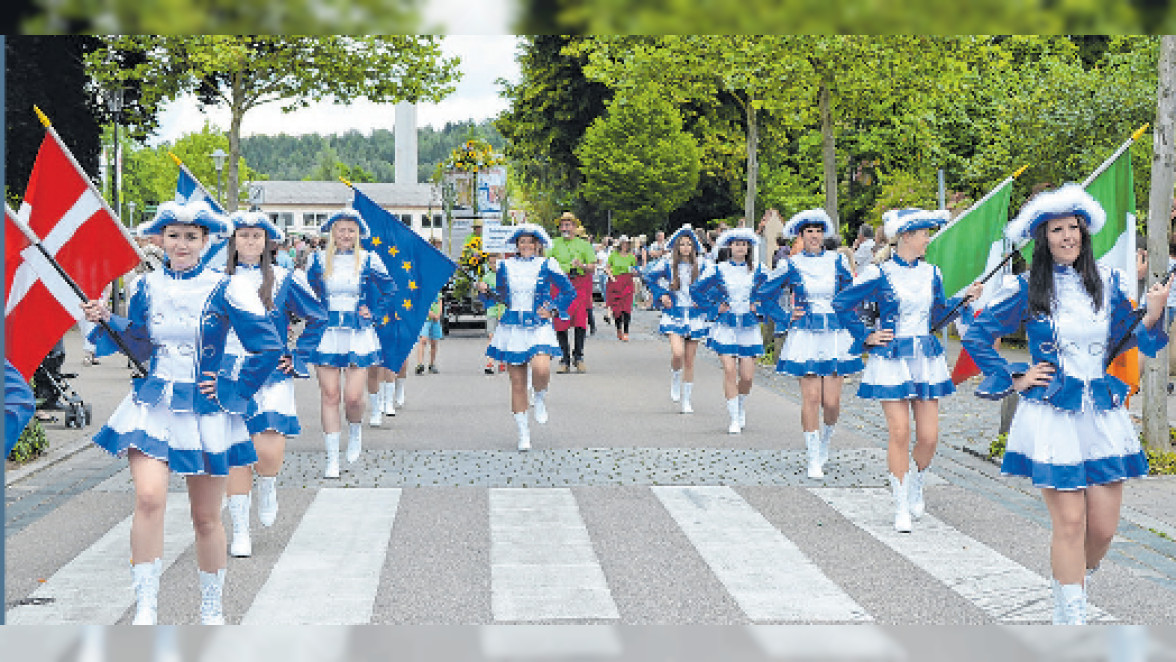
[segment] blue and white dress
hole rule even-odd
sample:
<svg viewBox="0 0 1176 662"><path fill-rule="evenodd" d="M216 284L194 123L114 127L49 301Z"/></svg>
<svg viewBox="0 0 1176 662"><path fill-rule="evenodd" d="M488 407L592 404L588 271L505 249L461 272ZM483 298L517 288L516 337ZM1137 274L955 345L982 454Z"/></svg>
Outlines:
<svg viewBox="0 0 1176 662"><path fill-rule="evenodd" d="M693 300L708 309L708 313L714 321L708 337L707 345L718 354L746 358L758 357L764 353L763 341L760 328L760 314L768 314L769 311L752 312L751 305L764 306L763 287L767 280L767 273L758 262L749 270L745 262L736 263L729 260L717 264L691 286L690 293ZM728 310L720 313L717 308L723 303L727 304Z"/></svg>
<svg viewBox="0 0 1176 662"><path fill-rule="evenodd" d="M1124 289L1125 276L1120 271L1099 266L1099 275L1103 283L1103 304L1098 311L1074 268L1054 265L1055 296L1052 315L1028 315L1029 286L1026 274L1011 280L969 327L962 343L986 377L975 393L982 398L999 399L1011 392L1013 376L1026 372L1030 364L1006 362L993 347L997 339L1025 324L1032 363L1051 362L1056 368L1051 384L1023 390L1009 431L1001 472L1030 478L1035 486L1068 491L1145 475L1149 467L1125 404L1129 386L1105 371L1109 351L1123 339L1132 320L1133 304ZM1162 320L1151 329L1137 324L1123 350L1136 346L1143 352L1154 357L1168 341Z"/></svg>
<svg viewBox="0 0 1176 662"><path fill-rule="evenodd" d="M851 286L836 295L831 304L842 325L850 331L856 341L850 353L859 353L869 332L855 309L865 301L876 302L879 313L876 330L891 330L895 337L883 346L869 348L870 356L863 373L857 395L862 398L882 400L935 399L954 393L955 389L948 371L943 347L938 338L930 334L930 328L941 321L961 298L945 298L939 268L920 259L910 264L895 255L881 264L867 266ZM971 305L966 305L955 313L971 315Z"/></svg>
<svg viewBox="0 0 1176 662"><path fill-rule="evenodd" d="M799 377L845 375L860 372L864 366L860 353L854 353L855 341L849 330L842 325L832 307L832 301L835 295L852 284L853 278L847 257L835 251L823 251L819 253L802 252L784 261L771 275L767 287L769 297L778 298L783 290L791 288L795 307L805 310L804 315L793 321L791 314L778 321L777 333L787 330L787 337L782 347L776 369L780 373Z"/></svg>
<svg viewBox="0 0 1176 662"><path fill-rule="evenodd" d="M361 255L362 263L357 270L355 252L338 252L334 255L332 272L329 278L325 278L325 254L320 251L315 253L307 270L307 279L314 292L327 308L328 321L319 344L309 358L310 364L340 368L373 366L381 362L380 344L374 326L375 320L380 319L391 309L396 286L381 259L374 251L363 251ZM371 312L371 317L362 317L357 311L362 304Z"/></svg>
<svg viewBox="0 0 1176 662"><path fill-rule="evenodd" d="M488 290L482 297L484 301L507 304L486 352L486 357L513 365L525 364L538 354L545 354L557 359L562 356L551 317L545 319L536 314L540 307L546 306L565 319L576 294L575 289L554 258L534 257L514 257L499 261L495 288ZM553 285L558 294L552 295Z"/></svg>
<svg viewBox="0 0 1176 662"><path fill-rule="evenodd" d="M172 472L188 475L227 475L231 467L253 464L258 458L241 417L225 411L216 399L202 394L197 387L198 376L219 371L229 330L236 331L246 350L256 355L240 372L237 381L239 393L254 393L277 366L284 347L271 319L267 316L256 290L201 265L184 272L175 272L167 267L145 274L131 284L128 317L112 317L110 323L139 361L147 363L148 376L135 380L131 393L120 403L104 427L94 436L94 442L113 454L124 455L132 446L150 457L167 462ZM118 347L101 326L90 333L98 355L112 355ZM218 378L217 394L223 391Z"/></svg>
<svg viewBox="0 0 1176 662"><path fill-rule="evenodd" d="M709 335L711 323L707 318L707 311L693 301L690 290L694 280L694 265L686 262L678 264L679 289L671 290L673 262L670 258L663 257L648 267L642 274L642 278L650 292L655 305L661 306L661 297L668 294L673 304L668 308L663 308L658 331L662 335L674 334L691 340L705 340ZM700 281L712 267L707 260L699 258L698 269Z"/></svg>
<svg viewBox="0 0 1176 662"><path fill-rule="evenodd" d="M256 356L248 353L235 332L231 331L226 341L225 356L219 375L226 388L220 399L225 409L243 416L250 435L272 430L288 437L298 435L301 430L297 417L293 377L309 377L307 359L319 343L326 326L327 312L302 273L274 265L273 308L268 314L281 338L285 356L289 357L294 371L292 375L276 368L250 398L248 390L240 389L239 377L247 368L247 363L258 360ZM255 292L262 286L262 272L258 266L238 264L235 272L230 278ZM289 325L295 316L306 322L292 353L288 348Z"/></svg>

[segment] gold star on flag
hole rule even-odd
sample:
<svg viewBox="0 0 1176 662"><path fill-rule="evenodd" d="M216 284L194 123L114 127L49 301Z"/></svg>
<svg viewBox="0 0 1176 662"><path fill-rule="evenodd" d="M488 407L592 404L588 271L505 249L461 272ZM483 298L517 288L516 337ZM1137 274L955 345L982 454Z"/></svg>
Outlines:
<svg viewBox="0 0 1176 662"><path fill-rule="evenodd" d="M388 248L388 252L391 256L395 257L399 252L398 248L394 245L392 245Z"/></svg>
<svg viewBox="0 0 1176 662"><path fill-rule="evenodd" d="M418 287L415 281L409 281L408 286L409 290L414 290L418 289Z"/></svg>
<svg viewBox="0 0 1176 662"><path fill-rule="evenodd" d="M383 324L386 325L388 324L390 320L389 316L385 315L383 318Z"/></svg>
<svg viewBox="0 0 1176 662"><path fill-rule="evenodd" d="M403 261L402 265L403 269L407 271L411 271L411 262L409 261Z"/></svg>
<svg viewBox="0 0 1176 662"><path fill-rule="evenodd" d="M412 302L408 299L404 299L403 302L403 308L406 310L411 310L412 306Z"/></svg>
<svg viewBox="0 0 1176 662"><path fill-rule="evenodd" d="M372 245L374 246L378 246L382 243L381 239L377 236L372 239Z"/></svg>

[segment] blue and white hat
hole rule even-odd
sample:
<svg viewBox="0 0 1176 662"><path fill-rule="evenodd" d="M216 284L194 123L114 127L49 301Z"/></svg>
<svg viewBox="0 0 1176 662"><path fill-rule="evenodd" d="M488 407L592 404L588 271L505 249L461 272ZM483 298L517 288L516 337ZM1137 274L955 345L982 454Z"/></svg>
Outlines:
<svg viewBox="0 0 1176 662"><path fill-rule="evenodd" d="M266 213L255 211L237 211L230 215L229 220L234 234L238 229L249 228L259 228L265 230L267 237L275 242L282 242L284 239L284 234L271 220Z"/></svg>
<svg viewBox="0 0 1176 662"><path fill-rule="evenodd" d="M782 229L785 237L791 239L797 237L805 226L817 225L822 227L826 235L836 234L836 230L827 212L822 208L803 210L792 216Z"/></svg>
<svg viewBox="0 0 1176 662"><path fill-rule="evenodd" d="M1018 243L1032 239L1035 230L1040 224L1049 220L1072 215L1081 218L1085 221L1089 235L1097 234L1105 224L1106 212L1097 201L1078 184L1068 183L1057 189L1038 193L1025 204L1014 219L1006 226L1005 235L1011 241Z"/></svg>
<svg viewBox="0 0 1176 662"><path fill-rule="evenodd" d="M676 250L676 246L680 238L684 236L689 237L693 243L696 255L702 253L702 248L700 240L690 224L686 224L681 227L670 236L666 244L667 250L672 251Z"/></svg>
<svg viewBox="0 0 1176 662"><path fill-rule="evenodd" d="M148 223L139 227L139 234L144 236L155 234L161 234L164 227L177 224L194 225L206 228L210 234L223 234L228 232L228 224L222 215L213 210L207 202L201 200L187 203L168 201L160 204L153 219Z"/></svg>
<svg viewBox="0 0 1176 662"><path fill-rule="evenodd" d="M509 247L513 247L517 250L517 241L519 237L527 235L535 237L544 248L550 248L552 244L551 238L542 226L532 223L519 223L507 238L504 243Z"/></svg>
<svg viewBox="0 0 1176 662"><path fill-rule="evenodd" d="M897 238L902 233L925 228L938 228L950 221L950 212L946 210L926 210L915 208L905 208L907 209L888 210L883 215L883 226L886 237L890 240Z"/></svg>
<svg viewBox="0 0 1176 662"><path fill-rule="evenodd" d="M716 248L721 248L726 247L733 241L746 241L750 243L750 247L754 248L759 245L759 238L751 228L733 228L722 233L716 240Z"/></svg>
<svg viewBox="0 0 1176 662"><path fill-rule="evenodd" d="M332 227L335 222L339 220L350 220L355 222L359 226L360 238L367 238L370 234L370 229L360 213L353 208L348 207L335 212L330 215L327 220L319 229L320 233L329 235Z"/></svg>

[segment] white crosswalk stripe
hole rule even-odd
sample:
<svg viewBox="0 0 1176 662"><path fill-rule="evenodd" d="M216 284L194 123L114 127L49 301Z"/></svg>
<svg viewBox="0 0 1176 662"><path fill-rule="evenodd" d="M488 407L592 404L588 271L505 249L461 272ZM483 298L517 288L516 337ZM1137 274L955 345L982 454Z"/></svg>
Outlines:
<svg viewBox="0 0 1176 662"><path fill-rule="evenodd" d="M487 660L501 660L604 659L621 656L622 646L616 627L611 625L490 625L479 628L482 653Z"/></svg>
<svg viewBox="0 0 1176 662"><path fill-rule="evenodd" d="M242 625L287 624L361 624L370 622L380 576L399 502L400 489L351 488L326 488L320 490L242 621Z"/></svg>
<svg viewBox="0 0 1176 662"><path fill-rule="evenodd" d="M998 622L1050 622L1052 615L1052 599L1049 581L989 547L928 514L916 522L915 533L898 533L893 527L893 503L888 491L863 488L811 488L812 492L853 523L968 600ZM1107 614L1091 605L1088 611L1090 620L1105 620Z"/></svg>
<svg viewBox="0 0 1176 662"><path fill-rule="evenodd" d="M748 617L754 621L871 621L868 613L827 576L790 541L729 487L653 487L653 491L682 530Z"/></svg>
<svg viewBox="0 0 1176 662"><path fill-rule="evenodd" d="M833 625L751 625L746 628L750 635L758 644L765 655L774 660L802 660L813 662L824 660L852 660L856 662L901 662L907 659L907 654L903 647L879 626L867 624L851 627L845 627Z"/></svg>
<svg viewBox="0 0 1176 662"><path fill-rule="evenodd" d="M129 543L132 518L127 517L113 527L100 539L60 569L29 596L38 602L13 607L6 613L6 623L20 625L57 624L114 624L135 603L131 580ZM163 567L165 572L180 554L195 542L187 494L173 493L168 496L164 520L164 540Z"/></svg>
<svg viewBox="0 0 1176 662"><path fill-rule="evenodd" d="M532 489L490 489L489 507L491 550L492 612L496 621L537 621L559 619L617 619L619 615L573 494L566 488Z"/></svg>
<svg viewBox="0 0 1176 662"><path fill-rule="evenodd" d="M217 628L213 637L201 654L201 662L255 662L261 660L271 660L285 662L340 662L346 658L351 630L348 626L332 626L309 628L267 625L263 626L228 628Z"/></svg>
<svg viewBox="0 0 1176 662"><path fill-rule="evenodd" d="M492 488L487 491L485 523L489 544L482 557L468 555L462 576L486 581L469 592L471 614L485 608L486 627L478 638L489 659L515 659L514 650L551 650L552 654L608 658L617 652L619 636L612 622L657 620L647 606L660 587L637 574L608 576L625 562L615 543L616 530L594 543L591 527L602 521L592 499L579 500L570 488ZM675 534L656 540L663 550L681 550L674 567L691 573L673 580L700 584L694 599L756 624L780 623L811 624L874 621L869 593L834 580L844 574L844 558L811 557L782 531L735 489L719 486L652 486L644 497L664 522L658 530ZM391 590L383 572L396 533L415 539L421 532L397 529L401 488L326 488L318 490L271 568L258 567L256 595L234 594L232 558L225 600L243 606L242 625L322 624L343 626L387 621L380 592ZM803 487L819 499L808 506L841 518L869 536L861 554L888 548L999 624L1048 623L1053 608L1048 579L941 520L927 514L909 535L893 532L891 496L884 488ZM127 550L131 521L129 516L101 535L34 591L6 612L9 624L115 624L133 605ZM822 630L750 628L749 633L767 656L787 658L820 643ZM192 547L193 536L186 494L172 493L165 516L165 568ZM866 627L858 639L836 639L850 658L859 646L900 660L877 627ZM264 627L284 661L330 658L335 648L316 652ZM570 621L609 621L553 639L548 628L529 629L531 624ZM207 659L250 659L230 638L213 642L227 651ZM1104 610L1090 606L1091 621L1114 622ZM639 537L625 540L629 546L643 544Z"/></svg>

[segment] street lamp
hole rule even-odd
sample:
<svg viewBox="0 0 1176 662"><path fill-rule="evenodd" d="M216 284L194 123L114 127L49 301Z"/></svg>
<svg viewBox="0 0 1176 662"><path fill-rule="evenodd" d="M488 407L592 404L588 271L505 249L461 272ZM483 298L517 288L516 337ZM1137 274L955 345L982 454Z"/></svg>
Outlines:
<svg viewBox="0 0 1176 662"><path fill-rule="evenodd" d="M217 184L218 204L223 205L223 195L221 181L221 176L228 154L218 147L211 155L214 161L214 165L217 172Z"/></svg>
<svg viewBox="0 0 1176 662"><path fill-rule="evenodd" d="M132 228L136 226L135 218L135 214L136 204L134 201L128 201L127 203L129 224Z"/></svg>
<svg viewBox="0 0 1176 662"><path fill-rule="evenodd" d="M114 164L112 170L113 174L111 182L112 198L115 215L121 219L122 211L120 201L120 193L119 189L120 179L119 139L118 134L120 116L124 103L124 91L121 86L106 90L105 95L106 104L112 116L113 122L113 158ZM111 293L111 309L117 314L120 310L120 282L117 278L112 284Z"/></svg>

